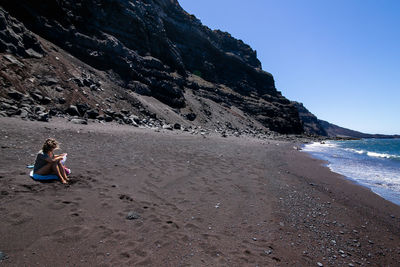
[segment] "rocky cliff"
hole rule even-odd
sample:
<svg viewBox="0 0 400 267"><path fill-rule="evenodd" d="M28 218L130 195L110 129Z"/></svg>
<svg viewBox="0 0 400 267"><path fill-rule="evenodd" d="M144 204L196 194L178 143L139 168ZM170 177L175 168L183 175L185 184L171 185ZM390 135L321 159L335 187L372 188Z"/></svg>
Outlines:
<svg viewBox="0 0 400 267"><path fill-rule="evenodd" d="M113 119L125 117L121 109L130 114L149 115L161 122L202 125L221 123L233 128L250 127L284 133L299 133L303 132L297 109L276 89L272 75L262 70L255 51L241 41L221 31L213 31L203 25L196 17L185 12L176 0L148 0L144 1L124 0L31 0L7 1L1 0L0 51L6 58L2 58L2 97L10 99L10 89L29 97L36 94L31 104L44 104L34 99L49 98L43 112L53 110L53 114L69 113L83 117L109 116ZM20 110L21 102L14 98L14 104ZM229 121L224 121L222 114L231 115ZM10 62L10 56L15 58L20 64ZM71 111L71 107L82 107L77 112ZM91 116L85 113L89 110L93 111ZM25 81L34 78L33 82Z"/></svg>

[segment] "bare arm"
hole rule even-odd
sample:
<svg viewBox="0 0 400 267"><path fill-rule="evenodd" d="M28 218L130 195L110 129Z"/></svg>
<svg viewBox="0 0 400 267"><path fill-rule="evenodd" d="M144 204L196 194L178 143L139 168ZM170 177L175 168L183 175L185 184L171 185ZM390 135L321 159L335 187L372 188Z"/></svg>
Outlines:
<svg viewBox="0 0 400 267"><path fill-rule="evenodd" d="M50 163L53 163L63 159L64 155L65 154L60 154L62 155L58 155L52 158L51 157L47 157L45 160Z"/></svg>

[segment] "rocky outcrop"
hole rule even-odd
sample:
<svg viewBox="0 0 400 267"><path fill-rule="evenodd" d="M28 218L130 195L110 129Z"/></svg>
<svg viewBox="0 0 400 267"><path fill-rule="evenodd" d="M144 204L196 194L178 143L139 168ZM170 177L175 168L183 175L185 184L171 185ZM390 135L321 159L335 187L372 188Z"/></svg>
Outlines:
<svg viewBox="0 0 400 267"><path fill-rule="evenodd" d="M327 136L329 135L321 124L318 118L313 114L306 108L305 108L303 104L298 102L293 101L294 106L298 109L299 114L302 124L303 124L304 132L310 135Z"/></svg>
<svg viewBox="0 0 400 267"><path fill-rule="evenodd" d="M27 30L23 24L19 22L14 18L9 15L5 10L0 7L0 52L4 53L5 52L14 54L23 57L32 57L41 58L44 52L40 44L36 38Z"/></svg>
<svg viewBox="0 0 400 267"><path fill-rule="evenodd" d="M185 94L188 90L199 96L230 107L236 107L272 130L282 133L301 133L303 130L296 107L276 90L272 75L262 70L255 51L241 41L221 31L213 31L202 25L200 21L183 10L176 0L151 0L145 1L123 0L79 0L75 1L63 0L20 0L18 1L1 1L1 6L33 32L60 47L82 61L98 70L109 72L109 77L119 86L142 95L151 96L177 110L191 108ZM194 74L214 86L205 86L190 79ZM24 51L33 43L27 41L19 50ZM14 50L8 48L1 50L22 56ZM76 83L81 87L86 86L82 80ZM8 18L11 23L16 25L20 22ZM42 53L36 45L32 50ZM7 31L6 36L12 36L13 32ZM100 87L92 82L94 88Z"/></svg>

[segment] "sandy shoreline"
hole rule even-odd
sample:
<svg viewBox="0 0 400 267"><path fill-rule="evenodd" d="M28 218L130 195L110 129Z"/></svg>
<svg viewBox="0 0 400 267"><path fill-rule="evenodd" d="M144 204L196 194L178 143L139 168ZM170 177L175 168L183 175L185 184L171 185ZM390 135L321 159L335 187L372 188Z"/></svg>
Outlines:
<svg viewBox="0 0 400 267"><path fill-rule="evenodd" d="M212 136L202 137L176 131L159 133L151 130L113 124L75 125L62 120L48 123L32 122L9 118L0 118L1 127L0 186L0 251L9 257L0 263L6 266L131 266L136 265L163 266L315 266L318 262L328 265L345 266L354 265L395 266L400 264L400 207L385 200L366 189L351 182L323 167L320 161L293 149L293 143L281 141ZM25 166L33 162L34 156L44 139L51 136L61 141L63 152L69 152L68 164L72 171L72 184L66 187L58 183L40 183L29 179ZM131 221L125 218L132 211L138 218Z"/></svg>

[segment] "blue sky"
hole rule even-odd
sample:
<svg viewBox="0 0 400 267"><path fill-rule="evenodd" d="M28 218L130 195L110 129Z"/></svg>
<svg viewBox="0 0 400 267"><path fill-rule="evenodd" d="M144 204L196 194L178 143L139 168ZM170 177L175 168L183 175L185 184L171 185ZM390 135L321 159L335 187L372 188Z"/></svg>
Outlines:
<svg viewBox="0 0 400 267"><path fill-rule="evenodd" d="M287 98L301 102L319 118L344 127L370 133L400 134L400 0L333 0L253 0L249 1L237 0L178 0L182 7L189 13L193 14L211 29L218 29L229 32L236 38L242 40L256 50L264 70L273 74L277 87Z"/></svg>

